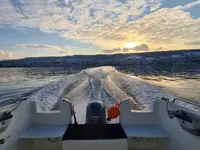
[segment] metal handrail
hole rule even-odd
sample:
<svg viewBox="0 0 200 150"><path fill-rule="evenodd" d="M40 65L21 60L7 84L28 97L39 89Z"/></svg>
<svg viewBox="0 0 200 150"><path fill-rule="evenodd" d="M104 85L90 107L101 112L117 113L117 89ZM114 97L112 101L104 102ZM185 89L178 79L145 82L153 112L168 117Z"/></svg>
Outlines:
<svg viewBox="0 0 200 150"><path fill-rule="evenodd" d="M191 101L183 98L174 98L171 102L171 103L175 103L175 101L180 100L178 101L182 101L189 104L200 107L200 103ZM166 101L170 102L171 101L167 98L163 97L161 99L165 101Z"/></svg>
<svg viewBox="0 0 200 150"><path fill-rule="evenodd" d="M26 98L28 97L23 97L21 98L16 100L12 99L11 99L4 101L0 102L0 108L10 105L14 104L18 102L20 102L28 99Z"/></svg>
<svg viewBox="0 0 200 150"><path fill-rule="evenodd" d="M200 103L191 101L186 99L180 98L175 98L172 100L173 104L176 100L182 101L189 104L200 107Z"/></svg>

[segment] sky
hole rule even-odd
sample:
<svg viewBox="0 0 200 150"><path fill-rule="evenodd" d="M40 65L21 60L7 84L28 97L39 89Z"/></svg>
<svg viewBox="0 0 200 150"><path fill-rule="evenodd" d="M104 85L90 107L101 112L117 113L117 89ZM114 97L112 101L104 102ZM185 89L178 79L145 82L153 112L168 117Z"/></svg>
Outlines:
<svg viewBox="0 0 200 150"><path fill-rule="evenodd" d="M200 48L200 0L0 0L0 60L11 59L17 59L27 57L60 56L73 55L79 54L84 55L102 54L125 53L160 51L183 49L195 49Z"/></svg>

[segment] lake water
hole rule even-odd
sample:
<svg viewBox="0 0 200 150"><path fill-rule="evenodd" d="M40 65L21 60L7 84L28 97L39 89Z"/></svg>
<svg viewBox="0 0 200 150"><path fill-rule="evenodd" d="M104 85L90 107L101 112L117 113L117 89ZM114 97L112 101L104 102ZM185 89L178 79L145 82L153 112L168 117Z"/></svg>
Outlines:
<svg viewBox="0 0 200 150"><path fill-rule="evenodd" d="M32 100L37 100L41 101L41 107L43 110L54 109L59 98L63 97L68 99L77 104L76 106L78 110L92 100L100 100L104 102L107 107L115 103L127 98L131 99L133 102L133 109L147 109L148 107L153 101L162 97L167 97L171 99L175 97L183 97L193 101L200 102L200 77L199 68L193 69L190 71L184 71L172 72L165 70L158 70L149 68L148 72L146 68L140 69L136 67L122 67L118 68L110 67L100 67L98 68L94 68L83 70L79 69L59 68L0 68L0 101L5 101L11 99L17 99L23 96L30 96Z"/></svg>
<svg viewBox="0 0 200 150"><path fill-rule="evenodd" d="M28 93L36 89L55 82L60 80L64 78L69 74L72 74L81 70L76 70L76 71L68 69L62 68L0 68L0 101L2 101L10 99L14 99L19 98Z"/></svg>

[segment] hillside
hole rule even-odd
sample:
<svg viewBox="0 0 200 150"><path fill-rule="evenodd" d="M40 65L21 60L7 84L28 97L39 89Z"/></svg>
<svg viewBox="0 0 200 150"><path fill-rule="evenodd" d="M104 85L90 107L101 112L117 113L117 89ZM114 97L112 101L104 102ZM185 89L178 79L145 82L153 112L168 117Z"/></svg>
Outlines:
<svg viewBox="0 0 200 150"><path fill-rule="evenodd" d="M83 68L101 66L109 66L107 65L116 66L122 66L127 65L125 66L140 65L193 65L200 65L200 50L184 50L179 51L175 51L157 52L139 53L129 54L125 54L103 55L79 55L60 57L43 57L27 58L16 60L8 60L0 61L0 67L79 67Z"/></svg>

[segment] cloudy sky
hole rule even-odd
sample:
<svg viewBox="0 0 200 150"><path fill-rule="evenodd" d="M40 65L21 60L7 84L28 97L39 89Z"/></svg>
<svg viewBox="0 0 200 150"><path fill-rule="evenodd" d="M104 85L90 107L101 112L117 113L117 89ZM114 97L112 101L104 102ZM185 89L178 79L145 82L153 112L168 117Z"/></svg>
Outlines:
<svg viewBox="0 0 200 150"><path fill-rule="evenodd" d="M105 54L119 53L142 52L181 49L191 49L200 48L200 0L114 0L0 0L0 60L5 59L16 59L26 57L53 56L62 56L80 54L98 54L107 53Z"/></svg>

